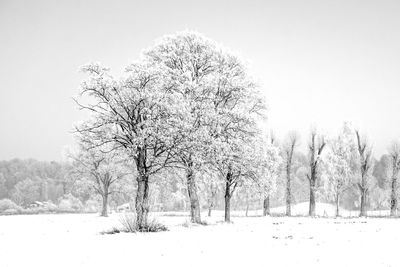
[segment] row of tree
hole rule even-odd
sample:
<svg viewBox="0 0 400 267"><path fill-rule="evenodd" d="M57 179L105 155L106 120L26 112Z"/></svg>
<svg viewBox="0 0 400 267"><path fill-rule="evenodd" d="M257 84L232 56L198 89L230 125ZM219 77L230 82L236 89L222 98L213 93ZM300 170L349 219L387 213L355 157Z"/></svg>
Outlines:
<svg viewBox="0 0 400 267"><path fill-rule="evenodd" d="M162 38L157 44L142 53L139 61L128 66L123 76L117 79L111 75L109 69L98 64L88 64L81 69L89 75L82 83L80 95L77 103L81 109L89 111L90 118L75 128L80 150L74 154L75 163L82 173L93 178L95 191L102 195L104 204L113 191L109 188L129 174L136 178L135 208L139 227L146 225L150 204L150 187L177 173L185 177L187 194L190 201L190 214L192 222L201 223L198 179L210 178L206 183L213 196L218 183L223 182L225 221L230 221L231 199L237 188L247 188L258 191L263 196L264 214L268 214L270 200L283 168L286 174L286 196L287 214L291 215L293 162L296 148L299 142L297 135L291 134L286 143L278 144L272 136L264 137L259 127L266 115L264 100L242 62L229 51L212 41L196 33L184 32ZM356 183L361 195L360 215L365 215L365 205L370 187L372 164L372 149L359 133L346 124L341 134L336 138L328 140L313 130L310 136L307 161L308 167L301 169L309 182L309 215L314 216L317 190L324 184L329 191L334 193L338 208L342 192ZM398 169L393 168L393 189L395 193ZM397 195L392 193L392 211L397 210ZM396 158L391 162L397 166Z"/></svg>

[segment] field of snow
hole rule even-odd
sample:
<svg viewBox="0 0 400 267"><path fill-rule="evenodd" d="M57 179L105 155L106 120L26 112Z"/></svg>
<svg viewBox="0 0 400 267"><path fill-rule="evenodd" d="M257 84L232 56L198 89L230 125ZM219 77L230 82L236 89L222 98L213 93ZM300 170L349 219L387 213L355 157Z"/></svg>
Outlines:
<svg viewBox="0 0 400 267"><path fill-rule="evenodd" d="M222 211L215 211L210 219L203 214L204 220L208 222L209 226L199 226L187 225L188 218L186 213L176 213L153 214L157 219L169 227L169 232L151 233L101 235L100 232L119 225L120 214L112 214L107 219L94 214L32 215L0 216L0 267L26 266L54 267L63 266L184 266L337 266L400 266L400 258L397 253L400 236L399 231L400 221L396 219L375 218L337 219L294 217L262 217L256 216L244 217L244 212L233 212L233 224L222 223L223 215ZM302 206L298 205L294 211L300 213Z"/></svg>

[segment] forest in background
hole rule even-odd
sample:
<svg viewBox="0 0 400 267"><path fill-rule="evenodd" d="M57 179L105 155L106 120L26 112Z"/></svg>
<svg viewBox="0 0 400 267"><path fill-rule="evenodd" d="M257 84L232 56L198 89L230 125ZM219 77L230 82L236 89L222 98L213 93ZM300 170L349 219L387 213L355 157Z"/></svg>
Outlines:
<svg viewBox="0 0 400 267"><path fill-rule="evenodd" d="M101 200L96 192L86 186L82 187L81 177L76 177L71 163L51 162L40 161L33 159L15 159L7 161L0 161L0 199L9 199L22 207L27 208L36 201L45 202L50 202L57 206L64 200L64 204L71 195L79 201L75 207L71 202L66 208L71 210L97 212L101 210ZM184 179L179 173L168 173L167 177L156 182L151 191L152 209L159 211L171 211L188 210L190 206ZM389 197L388 193L390 189L389 178L387 174L387 169L389 165L389 155L384 154L378 159L374 159L373 178L375 182L374 187L368 197L368 206L369 210L389 209ZM307 158L302 152L296 152L295 157L293 184L293 204L309 201L308 181L304 174L298 171L303 167L307 167ZM232 200L233 209L245 210L248 206L251 209L261 209L263 196L250 194L244 188L240 188ZM110 207L115 210L119 206L134 201L135 180L133 176L126 178L124 186L125 190L121 190L111 196ZM282 170L278 179L276 192L271 198L271 207L283 206L285 202L285 178ZM359 196L356 187L350 187L344 194L341 204L344 209L355 210L359 205ZM209 207L208 199L211 191L200 180L201 208L206 211ZM223 184L219 184L215 199L215 209L223 209ZM325 198L322 190L318 198L318 202L333 203L333 201Z"/></svg>

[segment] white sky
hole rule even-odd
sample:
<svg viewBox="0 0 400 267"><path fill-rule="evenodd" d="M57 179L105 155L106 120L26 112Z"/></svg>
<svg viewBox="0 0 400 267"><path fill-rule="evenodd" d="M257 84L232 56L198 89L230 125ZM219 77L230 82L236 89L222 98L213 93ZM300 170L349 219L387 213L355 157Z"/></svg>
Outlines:
<svg viewBox="0 0 400 267"><path fill-rule="evenodd" d="M269 121L280 139L290 130L295 128L301 133L304 146L310 126L314 124L328 133L335 133L344 120L349 120L367 134L375 147L376 157L384 152L391 141L400 137L400 125L398 103L400 95L400 1L215 1L210 0L196 1L41 1L0 0L0 159L25 158L31 157L43 160L60 160L63 147L73 144L71 133L73 123L84 117L70 98L78 92L78 86L84 76L77 72L78 67L90 61L98 61L112 68L117 74L128 64L137 58L141 50L153 44L154 40L163 35L186 29L196 30L238 52L250 62L254 73L263 84L263 90L269 104Z"/></svg>

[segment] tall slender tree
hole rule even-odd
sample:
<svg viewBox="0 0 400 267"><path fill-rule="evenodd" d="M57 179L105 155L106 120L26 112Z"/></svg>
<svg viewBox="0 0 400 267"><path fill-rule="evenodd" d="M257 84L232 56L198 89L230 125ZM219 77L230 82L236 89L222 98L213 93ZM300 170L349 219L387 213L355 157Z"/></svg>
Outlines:
<svg viewBox="0 0 400 267"><path fill-rule="evenodd" d="M297 133L295 132L291 132L288 136L283 148L284 160L285 169L286 177L286 186L285 190L286 206L286 216L291 216L292 195L291 188L291 178L293 162L293 158L296 146L298 145L299 141L299 137Z"/></svg>
<svg viewBox="0 0 400 267"><path fill-rule="evenodd" d="M275 137L271 134L262 156L261 163L259 167L261 171L259 175L258 184L261 190L261 194L263 197L263 216L270 215L270 198L272 193L276 190L276 186L277 178L281 172L281 168L283 160L278 146L275 143Z"/></svg>
<svg viewBox="0 0 400 267"><path fill-rule="evenodd" d="M398 178L400 170L400 144L397 142L395 142L391 145L389 153L390 155L391 177L391 182L390 209L390 216L397 216L398 200Z"/></svg>
<svg viewBox="0 0 400 267"><path fill-rule="evenodd" d="M358 157L358 165L359 171L358 178L356 184L360 192L360 216L367 216L366 209L367 196L369 189L373 162L372 161L372 149L365 138L361 137L360 133L357 129L355 132L357 145Z"/></svg>
<svg viewBox="0 0 400 267"><path fill-rule="evenodd" d="M309 183L310 188L309 205L309 216L315 216L316 195L317 183L320 176L319 170L322 159L321 156L324 149L326 145L326 142L323 136L319 136L316 131L317 130L312 130L310 136L310 142L308 147L309 151L309 164L310 170L307 176Z"/></svg>
<svg viewBox="0 0 400 267"><path fill-rule="evenodd" d="M351 127L348 123L345 123L339 135L330 141L327 149L326 158L324 164L324 172L322 177L326 178L324 183L326 192L328 192L328 197L334 199L336 208L336 217L340 216L339 215L340 199L343 193L351 184L353 172L352 167L353 158L356 148Z"/></svg>

